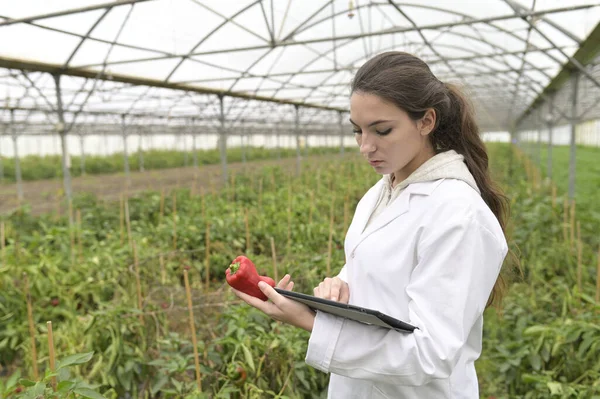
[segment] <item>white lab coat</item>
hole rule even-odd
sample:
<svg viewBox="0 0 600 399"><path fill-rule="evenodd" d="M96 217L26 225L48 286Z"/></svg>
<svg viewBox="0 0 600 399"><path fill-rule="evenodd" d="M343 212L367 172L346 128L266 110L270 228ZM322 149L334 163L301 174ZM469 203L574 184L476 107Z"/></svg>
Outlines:
<svg viewBox="0 0 600 399"><path fill-rule="evenodd" d="M478 385L474 362L481 354L482 342L483 312L507 252L507 245L499 223L478 193L462 180L447 179L411 184L362 232L383 187L383 178L368 191L358 204L345 241L346 264L338 275L350 286L350 304L378 310L416 326L418 330L411 334L360 323L317 311L305 361L317 369L331 373L328 397L336 399L391 398L395 399L478 398Z"/></svg>

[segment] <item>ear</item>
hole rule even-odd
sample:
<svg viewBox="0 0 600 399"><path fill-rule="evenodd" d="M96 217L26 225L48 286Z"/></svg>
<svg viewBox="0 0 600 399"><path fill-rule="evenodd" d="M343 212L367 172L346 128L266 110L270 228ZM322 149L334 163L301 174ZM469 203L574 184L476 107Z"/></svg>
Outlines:
<svg viewBox="0 0 600 399"><path fill-rule="evenodd" d="M426 110L425 114L419 121L419 131L421 135L426 136L430 134L433 130L436 124L436 112L432 107Z"/></svg>

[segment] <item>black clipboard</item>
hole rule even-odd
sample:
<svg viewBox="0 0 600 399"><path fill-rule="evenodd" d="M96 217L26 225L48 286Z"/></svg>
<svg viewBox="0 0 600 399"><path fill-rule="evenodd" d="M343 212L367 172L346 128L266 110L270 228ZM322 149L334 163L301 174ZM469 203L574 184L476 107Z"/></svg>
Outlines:
<svg viewBox="0 0 600 399"><path fill-rule="evenodd" d="M419 328L375 310L365 308L353 305L345 304L308 295L296 292L275 288L278 293L288 298L305 304L314 310L318 310L338 316L363 323L374 325L407 333L410 333Z"/></svg>

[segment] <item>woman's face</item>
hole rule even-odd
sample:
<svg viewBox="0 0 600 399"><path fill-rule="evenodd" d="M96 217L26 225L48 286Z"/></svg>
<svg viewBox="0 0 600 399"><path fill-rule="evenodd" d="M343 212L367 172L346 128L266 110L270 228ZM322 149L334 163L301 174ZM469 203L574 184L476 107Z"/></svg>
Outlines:
<svg viewBox="0 0 600 399"><path fill-rule="evenodd" d="M394 174L397 182L405 179L424 162L435 155L432 147L428 139L428 135L435 125L435 112L431 109L426 112L423 118L417 121L412 120L405 111L375 95L356 92L351 95L350 108L350 118L361 153L375 170L379 174Z"/></svg>

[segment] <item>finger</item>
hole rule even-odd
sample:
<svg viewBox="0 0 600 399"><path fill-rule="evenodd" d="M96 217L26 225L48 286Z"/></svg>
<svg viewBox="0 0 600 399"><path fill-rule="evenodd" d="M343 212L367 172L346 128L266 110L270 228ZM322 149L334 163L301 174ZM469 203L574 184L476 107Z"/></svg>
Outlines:
<svg viewBox="0 0 600 399"><path fill-rule="evenodd" d="M321 297L324 299L330 299L331 291L331 278L325 278L325 280L320 284L322 285L321 292Z"/></svg>
<svg viewBox="0 0 600 399"><path fill-rule="evenodd" d="M320 290L319 286L318 286L313 289L313 295L317 297L320 297Z"/></svg>
<svg viewBox="0 0 600 399"><path fill-rule="evenodd" d="M292 291L294 286L294 282L289 282L286 288L286 290L291 291Z"/></svg>
<svg viewBox="0 0 600 399"><path fill-rule="evenodd" d="M279 282L277 285L278 288L280 288L284 289L287 285L291 279L291 276L288 274L286 274Z"/></svg>
<svg viewBox="0 0 600 399"><path fill-rule="evenodd" d="M330 299L334 301L338 301L340 297L341 281L339 278L334 278L332 281L329 295Z"/></svg>
<svg viewBox="0 0 600 399"><path fill-rule="evenodd" d="M236 289L232 288L233 293L249 305L254 307L268 314L270 309L271 304L266 301L261 300L261 299L247 294Z"/></svg>
<svg viewBox="0 0 600 399"><path fill-rule="evenodd" d="M339 301L344 303L348 303L349 301L349 294L350 296L349 288L348 284L346 282L342 281L340 291L340 296Z"/></svg>
<svg viewBox="0 0 600 399"><path fill-rule="evenodd" d="M259 289L267 296L267 298L271 300L275 305L279 307L283 300L284 299L282 295L275 291L275 289L263 281L260 281L258 284Z"/></svg>

